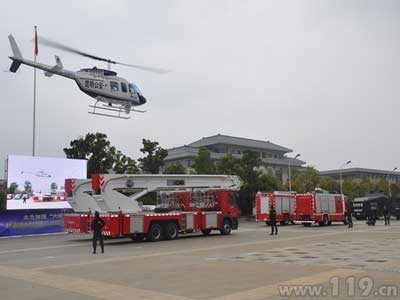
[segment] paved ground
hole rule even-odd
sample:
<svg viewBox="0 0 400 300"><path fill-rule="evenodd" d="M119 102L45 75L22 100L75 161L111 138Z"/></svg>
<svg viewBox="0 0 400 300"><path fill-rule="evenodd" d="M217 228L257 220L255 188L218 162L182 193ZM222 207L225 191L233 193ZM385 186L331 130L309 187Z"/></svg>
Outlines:
<svg viewBox="0 0 400 300"><path fill-rule="evenodd" d="M392 227L386 227L380 222L374 227L369 227L359 221L351 231L342 225L306 228L300 225L280 227L279 236L269 236L263 223L242 222L239 230L228 236L213 235L209 237L198 236L186 237L173 241L135 243L125 239L107 240L105 254L92 255L89 236L65 235L0 239L0 299L14 300L35 299L47 300L82 299L166 299L288 299L283 294L291 290L293 299L295 292L304 293L300 288L313 289L326 299L344 299L354 295L353 299L361 298L362 293L376 299L399 299L400 277L400 222L392 221ZM310 293L302 299L310 299Z"/></svg>

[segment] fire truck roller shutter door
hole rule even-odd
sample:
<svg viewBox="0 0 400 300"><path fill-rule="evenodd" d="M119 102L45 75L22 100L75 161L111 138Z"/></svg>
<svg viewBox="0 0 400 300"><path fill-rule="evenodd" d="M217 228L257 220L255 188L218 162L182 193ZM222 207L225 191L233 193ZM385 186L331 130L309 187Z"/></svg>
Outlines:
<svg viewBox="0 0 400 300"><path fill-rule="evenodd" d="M294 197L291 197L289 201L289 210L290 214L294 214L295 212L295 206L294 201L295 201Z"/></svg>
<svg viewBox="0 0 400 300"><path fill-rule="evenodd" d="M260 204L260 210L261 214L268 214L269 212L269 200L268 196L264 195L261 195Z"/></svg>
<svg viewBox="0 0 400 300"><path fill-rule="evenodd" d="M329 213L336 213L336 204L335 200L334 195L327 195L328 198L329 196Z"/></svg>
<svg viewBox="0 0 400 300"><path fill-rule="evenodd" d="M289 200L290 201L289 197L285 197L287 196L283 197L282 198L282 211L286 213L287 212L289 212L290 208L290 204Z"/></svg>
<svg viewBox="0 0 400 300"><path fill-rule="evenodd" d="M317 214L321 214L323 209L322 206L323 199L322 199L321 195L317 195L315 196L316 208L316 212Z"/></svg>
<svg viewBox="0 0 400 300"><path fill-rule="evenodd" d="M327 195L319 195L321 199L321 204L322 212L325 213L329 212L329 202L327 198Z"/></svg>
<svg viewBox="0 0 400 300"><path fill-rule="evenodd" d="M280 196L276 196L275 199L275 204L276 208L275 206L276 214L278 215L282 213L282 197Z"/></svg>

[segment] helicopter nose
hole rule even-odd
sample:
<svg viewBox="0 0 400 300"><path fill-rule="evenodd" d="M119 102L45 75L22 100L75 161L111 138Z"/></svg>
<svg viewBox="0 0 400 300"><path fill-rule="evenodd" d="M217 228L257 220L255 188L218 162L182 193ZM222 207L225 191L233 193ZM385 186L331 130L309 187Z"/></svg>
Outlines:
<svg viewBox="0 0 400 300"><path fill-rule="evenodd" d="M139 101L140 105L142 105L146 103L147 102L146 98L140 95L139 97Z"/></svg>

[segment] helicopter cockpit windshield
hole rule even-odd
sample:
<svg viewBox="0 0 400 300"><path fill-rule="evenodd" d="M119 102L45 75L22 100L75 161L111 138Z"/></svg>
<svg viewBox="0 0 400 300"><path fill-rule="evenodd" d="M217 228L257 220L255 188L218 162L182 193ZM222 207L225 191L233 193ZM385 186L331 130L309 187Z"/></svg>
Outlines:
<svg viewBox="0 0 400 300"><path fill-rule="evenodd" d="M130 91L131 95L133 95L137 94L139 98L140 104L144 104L146 103L146 99L143 95L143 94L140 90L135 84L129 83L128 85L129 89L129 93Z"/></svg>
<svg viewBox="0 0 400 300"><path fill-rule="evenodd" d="M129 83L129 89L130 93L134 94L138 94L139 96L143 96L142 92L140 91L138 87L134 84Z"/></svg>

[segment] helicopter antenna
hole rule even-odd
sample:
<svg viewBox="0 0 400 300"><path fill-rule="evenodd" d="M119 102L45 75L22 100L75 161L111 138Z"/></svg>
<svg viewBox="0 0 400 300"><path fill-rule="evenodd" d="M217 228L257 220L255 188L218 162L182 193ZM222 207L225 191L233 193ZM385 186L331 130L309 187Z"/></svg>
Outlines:
<svg viewBox="0 0 400 300"><path fill-rule="evenodd" d="M120 62L90 54L63 44L48 39L40 36L38 38L40 44L50 47L79 55L90 58L96 60L107 62L108 67L109 71L111 68L111 64L116 64L134 68L144 71L153 72L153 73L162 74L168 73L170 71L165 69L145 66L141 65L132 64L128 64Z"/></svg>

